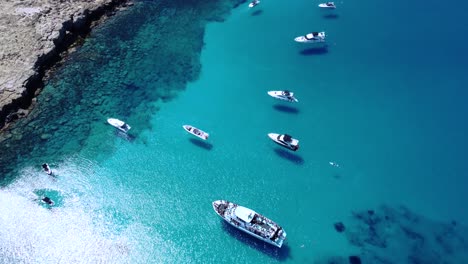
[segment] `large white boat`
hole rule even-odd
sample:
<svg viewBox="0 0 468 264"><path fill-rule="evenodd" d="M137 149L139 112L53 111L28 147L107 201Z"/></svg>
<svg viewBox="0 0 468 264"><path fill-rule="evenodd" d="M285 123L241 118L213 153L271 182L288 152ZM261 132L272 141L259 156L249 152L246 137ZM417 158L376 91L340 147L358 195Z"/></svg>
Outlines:
<svg viewBox="0 0 468 264"><path fill-rule="evenodd" d="M209 135L209 134L201 130L189 125L183 125L183 128L188 132L204 140L208 139Z"/></svg>
<svg viewBox="0 0 468 264"><path fill-rule="evenodd" d="M233 226L259 239L280 248L286 238L286 232L278 224L266 217L257 213L250 209L225 200L217 200L212 203L213 208L218 215Z"/></svg>
<svg viewBox="0 0 468 264"><path fill-rule="evenodd" d="M290 135L286 134L269 133L268 135L273 141L282 146L291 150L295 151L299 149L299 140L292 138Z"/></svg>
<svg viewBox="0 0 468 264"><path fill-rule="evenodd" d="M299 36L294 39L296 42L307 43L316 43L325 42L325 36L326 38L325 32L313 32L303 36Z"/></svg>
<svg viewBox="0 0 468 264"><path fill-rule="evenodd" d="M335 6L334 2L325 2L327 3L322 3L318 5L321 8L334 9L336 8L336 4Z"/></svg>
<svg viewBox="0 0 468 264"><path fill-rule="evenodd" d="M271 96L275 98L291 102L298 102L298 100L294 97L294 93L286 90L284 91L268 91L267 93Z"/></svg>
<svg viewBox="0 0 468 264"><path fill-rule="evenodd" d="M107 121L109 124L120 130L125 133L129 131L132 128L129 125L122 121L118 119L112 118L108 118Z"/></svg>

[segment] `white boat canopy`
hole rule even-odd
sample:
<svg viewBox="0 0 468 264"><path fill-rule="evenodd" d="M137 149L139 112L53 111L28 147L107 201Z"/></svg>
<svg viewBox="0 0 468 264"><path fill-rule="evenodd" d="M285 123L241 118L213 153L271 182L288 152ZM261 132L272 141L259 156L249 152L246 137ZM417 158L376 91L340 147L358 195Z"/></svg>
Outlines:
<svg viewBox="0 0 468 264"><path fill-rule="evenodd" d="M240 219L247 223L250 223L254 217L256 213L256 212L248 208L241 206L237 206L235 210L235 215Z"/></svg>

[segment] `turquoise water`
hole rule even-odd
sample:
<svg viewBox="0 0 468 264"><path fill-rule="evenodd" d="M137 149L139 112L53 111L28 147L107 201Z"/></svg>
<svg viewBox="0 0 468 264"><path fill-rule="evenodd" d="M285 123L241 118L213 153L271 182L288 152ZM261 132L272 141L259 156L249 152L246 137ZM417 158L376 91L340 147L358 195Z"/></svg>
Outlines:
<svg viewBox="0 0 468 264"><path fill-rule="evenodd" d="M8 139L2 142L2 168L4 179L0 193L0 263L234 263L348 263L348 256L357 255L366 263L463 263L468 261L467 229L468 216L464 208L467 165L463 156L468 143L464 137L468 129L465 123L467 70L464 29L458 21L462 11L439 7L437 3L425 3L426 13L415 13L418 3L364 2L358 7L352 2L337 2L338 9L330 12L316 8L318 1L278 2L265 1L251 11L245 2L228 13L233 4L212 2L194 3L141 1L130 11L122 13L95 30L89 38L56 73L38 98L39 103L28 118L19 122ZM288 233L287 243L280 250L240 233L221 221L212 210L211 201L227 199L256 210L278 222ZM288 133L301 140L301 148L294 153L278 147L265 136L270 132ZM294 37L314 30L327 30L328 46L301 45L292 41ZM266 96L266 90L290 89L296 93L300 103L290 105ZM125 120L133 126L129 136L116 133L104 120L111 116ZM192 137L181 128L186 123L211 133L207 142ZM57 203L51 210L35 200L42 195L48 195ZM41 162L49 162L57 177L48 177L39 170ZM336 232L332 224L342 221L346 227L344 234ZM338 161L340 168L329 166L328 161Z"/></svg>

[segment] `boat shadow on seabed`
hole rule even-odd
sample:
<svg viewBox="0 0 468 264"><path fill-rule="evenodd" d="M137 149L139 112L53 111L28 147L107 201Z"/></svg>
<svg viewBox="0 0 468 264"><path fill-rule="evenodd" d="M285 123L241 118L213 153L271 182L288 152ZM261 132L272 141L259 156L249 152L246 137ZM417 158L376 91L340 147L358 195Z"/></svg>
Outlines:
<svg viewBox="0 0 468 264"><path fill-rule="evenodd" d="M214 146L210 143L200 140L201 139L199 139L191 138L189 139L191 143L199 147L203 148L207 150L211 150L213 147Z"/></svg>
<svg viewBox="0 0 468 264"><path fill-rule="evenodd" d="M255 249L270 257L274 258L280 261L283 261L289 258L290 253L290 249L287 244L283 244L281 248L278 248L274 246L260 240L242 231L235 228L226 222L222 220L222 227L225 231L238 240L243 243L250 247Z"/></svg>
<svg viewBox="0 0 468 264"><path fill-rule="evenodd" d="M262 14L264 12L261 10L256 10L250 14L252 15L250 16L257 16Z"/></svg>
<svg viewBox="0 0 468 264"><path fill-rule="evenodd" d="M328 53L328 46L324 46L320 47L315 47L304 49L299 52L300 54L305 56L318 55L323 55Z"/></svg>
<svg viewBox="0 0 468 264"><path fill-rule="evenodd" d="M289 106L287 106L279 104L275 104L274 106L273 104L273 108L279 111L285 112L287 113L298 114L299 112L299 110L297 108Z"/></svg>
<svg viewBox="0 0 468 264"><path fill-rule="evenodd" d="M294 163L301 165L304 163L304 159L300 156L290 152L290 151L279 148L275 148L274 151L275 151L277 155Z"/></svg>
<svg viewBox="0 0 468 264"><path fill-rule="evenodd" d="M136 136L117 130L116 129L115 133L117 136L121 138L130 142L133 142L136 138Z"/></svg>
<svg viewBox="0 0 468 264"><path fill-rule="evenodd" d="M339 15L337 14L327 14L323 16L325 19L335 19L339 18Z"/></svg>

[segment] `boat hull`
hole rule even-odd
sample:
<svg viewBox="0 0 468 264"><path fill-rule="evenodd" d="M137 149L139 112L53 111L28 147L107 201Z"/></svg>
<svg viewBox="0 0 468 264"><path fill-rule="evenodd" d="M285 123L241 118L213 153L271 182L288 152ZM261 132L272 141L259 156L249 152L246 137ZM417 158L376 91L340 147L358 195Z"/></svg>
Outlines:
<svg viewBox="0 0 468 264"><path fill-rule="evenodd" d="M256 3L252 2L249 4L249 8L252 8L256 6L261 2L259 0L258 2L254 2Z"/></svg>
<svg viewBox="0 0 468 264"><path fill-rule="evenodd" d="M334 9L337 7L335 6L328 6L327 4L323 3L322 3L318 5L320 8L330 9Z"/></svg>
<svg viewBox="0 0 468 264"><path fill-rule="evenodd" d="M281 91L269 91L266 93L272 97L277 99L286 101L291 102L298 102L298 101L295 97L291 97L289 98L282 95L281 96Z"/></svg>
<svg viewBox="0 0 468 264"><path fill-rule="evenodd" d="M314 32L301 36L299 36L294 39L296 42L305 43L324 43L325 41L326 36L325 32ZM308 35L308 39L307 37Z"/></svg>
<svg viewBox="0 0 468 264"><path fill-rule="evenodd" d="M185 130L189 133L195 136L204 140L207 140L209 136L209 134L195 127L188 125L183 125L184 130Z"/></svg>
<svg viewBox="0 0 468 264"><path fill-rule="evenodd" d="M127 133L131 128L128 124L126 125L125 122L122 121L118 119L114 118L108 118L107 121L109 124L123 132ZM122 126L127 125L125 127L125 128Z"/></svg>
<svg viewBox="0 0 468 264"><path fill-rule="evenodd" d="M307 39L307 38L303 36L299 36L294 39L296 42L303 43L324 43L325 41L325 39Z"/></svg>
<svg viewBox="0 0 468 264"><path fill-rule="evenodd" d="M275 246L279 248L281 248L283 243L282 242L278 244L275 243L270 240L264 238L258 235L232 223L227 219L221 216L220 217L232 226L239 230L240 230L250 235L271 245Z"/></svg>
<svg viewBox="0 0 468 264"><path fill-rule="evenodd" d="M212 203L214 211L225 221L235 228L244 232L256 238L276 247L281 248L285 238L286 238L286 234L283 229L283 233L284 231L283 239L280 239L278 243L275 243L275 242L258 235L246 229L241 226L234 223L229 220L232 220L228 218L218 212L216 207L217 205L226 203L238 206L237 204L234 204L226 201L220 200L216 201Z"/></svg>
<svg viewBox="0 0 468 264"><path fill-rule="evenodd" d="M282 142L278 140L278 137L281 135L277 133L270 133L269 132L268 137L272 140L277 144L288 149L293 151L297 151L299 148L299 146L293 147Z"/></svg>

